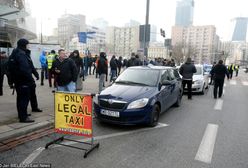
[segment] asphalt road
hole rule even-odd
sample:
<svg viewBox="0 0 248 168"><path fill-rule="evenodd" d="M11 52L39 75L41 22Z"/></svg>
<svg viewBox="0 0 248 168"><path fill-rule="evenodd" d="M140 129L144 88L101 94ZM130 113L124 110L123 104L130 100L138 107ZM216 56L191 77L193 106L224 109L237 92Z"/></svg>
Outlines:
<svg viewBox="0 0 248 168"><path fill-rule="evenodd" d="M127 168L131 167L144 168L206 168L248 168L248 107L247 102L248 92L248 75L240 71L240 76L225 82L224 95L221 99L213 99L212 86L205 95L193 95L193 100L189 100L184 96L180 108L172 107L160 116L160 123L158 127L152 128L141 126L118 126L106 124L102 124L94 120L94 133L95 137L100 144L100 148L93 151L85 160L83 157L84 152L80 150L59 146L52 147L48 149L44 149L45 144L52 140L56 135L48 136L25 144L0 154L0 163L50 163L52 167L65 168L77 168L81 167L94 168ZM80 137L75 138L80 139Z"/></svg>

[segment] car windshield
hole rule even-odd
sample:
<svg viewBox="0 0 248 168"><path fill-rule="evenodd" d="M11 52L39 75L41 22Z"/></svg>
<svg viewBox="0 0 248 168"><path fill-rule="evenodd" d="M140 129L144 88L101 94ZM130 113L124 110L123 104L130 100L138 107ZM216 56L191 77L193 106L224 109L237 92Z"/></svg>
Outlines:
<svg viewBox="0 0 248 168"><path fill-rule="evenodd" d="M196 68L197 72L193 74L196 75L201 75L202 73L202 67L196 66Z"/></svg>
<svg viewBox="0 0 248 168"><path fill-rule="evenodd" d="M206 72L210 72L212 68L212 65L206 65L204 68L205 73Z"/></svg>
<svg viewBox="0 0 248 168"><path fill-rule="evenodd" d="M159 75L159 70L145 69L127 69L116 79L115 83L124 84L136 85L149 86L156 86L158 81Z"/></svg>

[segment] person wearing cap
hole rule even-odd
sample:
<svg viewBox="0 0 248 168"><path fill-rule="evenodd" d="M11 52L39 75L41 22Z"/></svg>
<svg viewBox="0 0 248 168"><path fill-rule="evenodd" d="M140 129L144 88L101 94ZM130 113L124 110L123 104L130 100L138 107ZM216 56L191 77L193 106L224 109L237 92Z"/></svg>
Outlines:
<svg viewBox="0 0 248 168"><path fill-rule="evenodd" d="M35 122L34 121L28 117L27 108L29 101L31 102L32 112L41 112L43 111L38 108L38 104L36 95L35 91L36 87L35 81L32 75L33 73L37 80L39 80L39 75L34 67L33 63L30 56L31 52L28 48L29 41L25 39L19 39L17 43L17 48L13 50L11 55L10 57L15 60L17 66L14 74L11 74L13 78L13 80L17 94L17 107L18 115L20 122L25 123Z"/></svg>

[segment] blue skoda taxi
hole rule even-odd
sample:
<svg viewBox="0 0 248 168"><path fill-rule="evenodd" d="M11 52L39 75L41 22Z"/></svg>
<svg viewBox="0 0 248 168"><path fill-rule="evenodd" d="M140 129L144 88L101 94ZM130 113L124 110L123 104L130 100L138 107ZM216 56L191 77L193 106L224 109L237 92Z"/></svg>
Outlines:
<svg viewBox="0 0 248 168"><path fill-rule="evenodd" d="M138 66L136 67L130 67L125 70L115 81L112 85L101 92L100 94L96 95L96 98L94 102L94 109L97 119L101 121L106 122L117 124L125 125L142 124L147 124L151 126L156 126L158 122L160 114L168 109L171 105L180 106L182 95L182 90L181 79L176 69L172 67L158 66Z"/></svg>

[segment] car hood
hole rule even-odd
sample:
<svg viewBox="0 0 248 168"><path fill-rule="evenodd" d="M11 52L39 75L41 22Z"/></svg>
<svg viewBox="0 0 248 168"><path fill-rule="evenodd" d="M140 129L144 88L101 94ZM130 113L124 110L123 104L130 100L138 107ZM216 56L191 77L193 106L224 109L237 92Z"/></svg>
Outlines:
<svg viewBox="0 0 248 168"><path fill-rule="evenodd" d="M204 77L201 75L193 75L193 81L202 80L204 80Z"/></svg>
<svg viewBox="0 0 248 168"><path fill-rule="evenodd" d="M115 99L117 100L130 102L131 101L142 98L149 98L153 96L157 91L157 87L146 86L126 85L118 84L114 84L104 90L100 93L99 98Z"/></svg>

